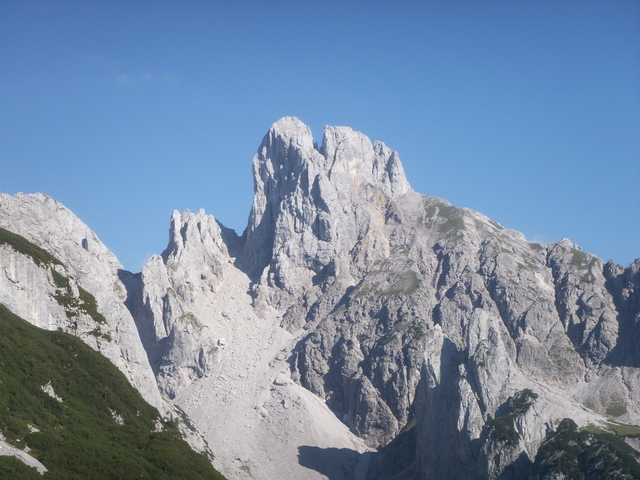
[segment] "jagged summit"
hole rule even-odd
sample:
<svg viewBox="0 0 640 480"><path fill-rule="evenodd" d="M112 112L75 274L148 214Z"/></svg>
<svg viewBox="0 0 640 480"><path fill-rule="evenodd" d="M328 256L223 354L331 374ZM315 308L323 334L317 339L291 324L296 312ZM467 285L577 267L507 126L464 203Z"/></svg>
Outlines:
<svg viewBox="0 0 640 480"><path fill-rule="evenodd" d="M271 174L274 178L292 180L304 170L308 170L310 175L318 175L321 171L328 179L335 180L346 173L353 175L355 183L346 185L354 187L362 186L367 182L385 189L395 196L406 192L410 189L397 153L390 150L380 140L372 144L368 137L345 126L325 126L322 143L319 150L313 138L310 128L296 117L284 117L272 125L262 142L254 159L254 184L257 192L266 179L265 174ZM278 175L278 170L282 170L282 175Z"/></svg>
<svg viewBox="0 0 640 480"><path fill-rule="evenodd" d="M373 144L366 136L347 127L326 127L321 149L317 149L309 128L295 117L285 117L274 124L266 135L253 160L255 195L246 234L244 253L254 275L263 276L262 284L279 288L292 295L302 286L311 286L313 277L330 275L340 270L348 272L349 256L357 252L371 232L379 231L389 202L411 190L397 154L380 142Z"/></svg>
<svg viewBox="0 0 640 480"><path fill-rule="evenodd" d="M338 127L326 126L320 151L325 158L325 171L328 178L333 181L334 179L347 176L351 177L351 190L360 190L372 185L384 191L388 196L393 197L407 193L410 188L397 152L390 150L383 142L377 141L372 145L368 137L361 133L354 131L349 127Z"/></svg>
<svg viewBox="0 0 640 480"><path fill-rule="evenodd" d="M267 180L286 184L291 188L305 171L306 177L303 181L307 186L303 188L306 192L316 176L321 174L342 187L343 193L347 193L345 187L357 190L369 184L383 189L393 196L405 193L410 189L397 153L390 150L380 140L372 144L367 136L348 127L326 125L320 150L313 138L310 128L296 117L284 117L273 124L264 138L253 161L254 185L256 192L262 191ZM341 177L348 173L352 178L350 182L343 182ZM253 213L259 214L260 208L256 209L254 204ZM284 189L276 193L291 193Z"/></svg>

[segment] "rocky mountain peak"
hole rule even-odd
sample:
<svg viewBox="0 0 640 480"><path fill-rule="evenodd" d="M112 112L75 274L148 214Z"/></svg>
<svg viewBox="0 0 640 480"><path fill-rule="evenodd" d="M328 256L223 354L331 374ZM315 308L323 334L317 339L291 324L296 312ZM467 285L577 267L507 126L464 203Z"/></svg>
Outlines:
<svg viewBox="0 0 640 480"><path fill-rule="evenodd" d="M321 149L317 148L310 129L296 117L285 117L274 123L264 138L253 161L254 186L255 194L248 229L250 233L274 225L278 214L278 207L291 196L297 193L311 198L313 206L323 211L335 206L335 199L349 200L368 188L376 188L391 198L409 192L410 187L397 154L377 140L373 145L367 136L348 127L326 126ZM328 189L327 183L331 183L334 189Z"/></svg>
<svg viewBox="0 0 640 480"><path fill-rule="evenodd" d="M203 208L197 213L193 213L186 209L182 214L174 210L171 218L169 234L170 240L167 248L163 253L163 257L165 261L170 257L177 257L191 251L201 245L204 245L204 251L218 254L229 255L227 241L232 247L234 243L234 239L228 237L230 231L217 222L214 217L205 213Z"/></svg>
<svg viewBox="0 0 640 480"><path fill-rule="evenodd" d="M364 242L372 245L384 222L389 203L410 190L398 155L380 142L372 143L366 136L347 127L326 127L321 149L314 141L310 129L295 117L285 117L274 124L265 137L253 161L255 196L247 230L243 256L253 277L262 277L259 283L266 287L275 287L291 295L302 287L307 291L315 284L328 277L337 277L340 272L352 277L350 254L360 251L356 247ZM385 251L387 242L381 239L380 247Z"/></svg>

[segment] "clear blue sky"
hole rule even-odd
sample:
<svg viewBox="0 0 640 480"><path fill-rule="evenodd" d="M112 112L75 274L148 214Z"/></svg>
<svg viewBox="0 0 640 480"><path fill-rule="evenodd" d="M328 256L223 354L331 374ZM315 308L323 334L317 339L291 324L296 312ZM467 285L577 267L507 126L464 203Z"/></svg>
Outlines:
<svg viewBox="0 0 640 480"><path fill-rule="evenodd" d="M475 209L536 241L548 242L566 237L600 257L627 265L640 255L640 2L634 0L403 1L60 1L0 0L0 192L43 192L61 201L90 226L129 270L139 271L147 257L166 248L171 210L204 209L240 234L246 225L253 193L251 160L270 125L282 116L294 115L309 125L320 142L324 125L348 125L398 151L412 188L420 193L445 198L457 206Z"/></svg>

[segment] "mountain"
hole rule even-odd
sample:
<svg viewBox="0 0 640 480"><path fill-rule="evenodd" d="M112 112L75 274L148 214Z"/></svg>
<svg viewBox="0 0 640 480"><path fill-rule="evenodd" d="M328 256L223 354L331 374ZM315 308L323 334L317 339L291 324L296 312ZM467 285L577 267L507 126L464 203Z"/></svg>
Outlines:
<svg viewBox="0 0 640 480"><path fill-rule="evenodd" d="M224 478L213 469L207 459L193 452L183 438L198 452L211 456L208 446L184 413L161 397L131 316L120 298L126 292L116 273L120 264L89 229L67 209L51 198L41 194L8 196L0 194L0 224L12 229L0 228L0 411L0 477L21 479L37 476L35 472L10 460L16 457L48 478L144 478ZM21 316L40 329L25 322Z"/></svg>
<svg viewBox="0 0 640 480"><path fill-rule="evenodd" d="M57 300L56 279L21 266L17 284L8 273L0 289L0 302L38 326L69 328L95 348L103 350L152 404L181 407L215 453L214 465L228 478L328 479L534 479L588 477L635 478L640 434L640 356L636 347L640 330L640 258L628 267L603 262L566 239L545 245L527 242L522 234L504 227L475 211L453 207L448 201L419 194L410 189L397 153L347 127L326 127L321 146L316 145L308 127L294 117L284 117L271 127L252 162L255 194L247 228L240 237L203 212L172 213L167 250L150 258L139 274L125 272L114 257L72 213L45 195L0 196L0 226L23 236L64 263L65 269L50 267L65 277L68 294L80 300L80 287L96 296L96 310L106 321L90 320L88 302L74 304L71 319ZM7 249L0 251L5 273L18 262Z"/></svg>
<svg viewBox="0 0 640 480"><path fill-rule="evenodd" d="M42 194L10 196L0 193L0 228L23 238L13 239L6 236L0 241L0 267L4 273L0 278L0 302L16 314L37 326L49 330L61 329L79 336L93 348L109 358L128 378L148 402L160 410L164 409L146 354L139 339L134 320L122 302L126 297L126 290L118 278L118 271L123 268L115 256L102 244L95 234L70 211L54 199ZM67 303L80 298L80 292L90 292L94 303L100 305L101 318L84 309L79 309ZM44 250L50 257L42 262L28 254L34 247Z"/></svg>

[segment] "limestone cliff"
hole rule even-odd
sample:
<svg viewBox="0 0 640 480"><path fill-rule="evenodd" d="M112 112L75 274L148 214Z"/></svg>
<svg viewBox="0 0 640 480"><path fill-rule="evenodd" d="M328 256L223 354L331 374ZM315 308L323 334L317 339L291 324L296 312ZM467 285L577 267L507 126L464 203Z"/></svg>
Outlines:
<svg viewBox="0 0 640 480"><path fill-rule="evenodd" d="M388 253L388 239L382 234L388 202L410 190L397 155L380 142L372 144L367 137L346 127L326 127L322 144L318 151L308 127L294 117L285 117L274 124L265 137L253 162L255 194L241 259L251 274L260 278L257 284L258 297L280 310L302 300L306 302L323 291L322 284L331 279L340 279L344 287L356 283L365 271L372 266L375 259Z"/></svg>

